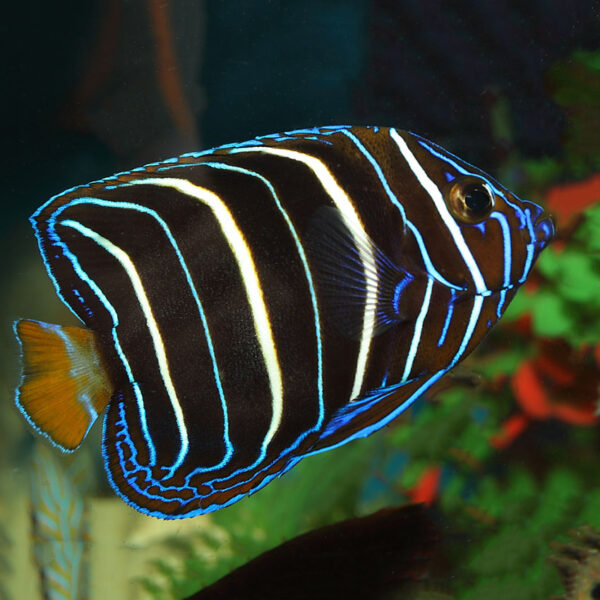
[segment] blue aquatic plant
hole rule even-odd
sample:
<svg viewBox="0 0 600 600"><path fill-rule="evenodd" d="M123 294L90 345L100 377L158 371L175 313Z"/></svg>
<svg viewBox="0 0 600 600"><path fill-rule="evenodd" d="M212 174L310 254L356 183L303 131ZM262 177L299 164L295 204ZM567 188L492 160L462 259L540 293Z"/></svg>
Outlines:
<svg viewBox="0 0 600 600"><path fill-rule="evenodd" d="M49 600L71 600L82 599L87 596L87 587L86 558L88 541L84 498L73 481L73 470L65 468L46 444L40 443L36 445L32 460L33 466L31 472L31 511L33 526L33 550L35 559L41 578L42 595Z"/></svg>

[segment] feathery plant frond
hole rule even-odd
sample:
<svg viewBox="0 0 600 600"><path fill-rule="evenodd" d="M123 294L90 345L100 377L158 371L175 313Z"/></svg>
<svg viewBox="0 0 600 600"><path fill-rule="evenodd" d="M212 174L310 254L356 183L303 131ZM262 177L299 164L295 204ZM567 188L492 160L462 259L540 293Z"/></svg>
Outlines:
<svg viewBox="0 0 600 600"><path fill-rule="evenodd" d="M32 497L33 545L34 555L40 574L43 597L48 600L78 600L86 597L86 563L87 539L84 501L69 472L54 456L52 451L46 444L38 443L34 451L31 477Z"/></svg>

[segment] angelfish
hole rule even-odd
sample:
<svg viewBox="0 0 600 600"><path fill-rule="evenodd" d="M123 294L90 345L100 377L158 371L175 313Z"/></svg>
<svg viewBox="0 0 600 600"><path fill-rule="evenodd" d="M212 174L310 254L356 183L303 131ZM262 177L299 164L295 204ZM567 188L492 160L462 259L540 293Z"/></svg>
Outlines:
<svg viewBox="0 0 600 600"><path fill-rule="evenodd" d="M141 512L164 518L188 517L216 510L256 491L305 457L371 434L395 418L468 354L499 319L553 234L553 222L532 202L521 200L485 173L417 135L391 128L332 126L286 132L158 162L60 193L31 216L44 263L60 297L86 327L66 327L22 319L14 324L22 350L23 371L15 402L31 425L65 452L75 450L104 409L102 451L109 481L119 496Z"/></svg>

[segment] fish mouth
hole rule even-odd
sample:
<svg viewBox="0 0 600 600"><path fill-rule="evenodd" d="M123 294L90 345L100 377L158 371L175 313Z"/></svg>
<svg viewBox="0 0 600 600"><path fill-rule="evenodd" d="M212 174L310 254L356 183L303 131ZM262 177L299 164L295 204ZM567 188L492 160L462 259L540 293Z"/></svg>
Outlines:
<svg viewBox="0 0 600 600"><path fill-rule="evenodd" d="M524 212L528 225L529 234L530 238L529 243L541 251L553 238L556 232L552 217L547 214L542 207L530 201L523 200Z"/></svg>
<svg viewBox="0 0 600 600"><path fill-rule="evenodd" d="M556 230L552 219L549 215L543 218L538 218L533 227L534 235L532 241L539 253L544 248L545 248L555 235Z"/></svg>

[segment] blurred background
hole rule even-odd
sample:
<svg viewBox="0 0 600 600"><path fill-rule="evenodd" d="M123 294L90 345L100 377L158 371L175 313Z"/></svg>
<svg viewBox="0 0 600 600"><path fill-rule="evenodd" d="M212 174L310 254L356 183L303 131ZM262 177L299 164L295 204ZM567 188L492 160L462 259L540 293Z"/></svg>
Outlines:
<svg viewBox="0 0 600 600"><path fill-rule="evenodd" d="M415 598L545 599L570 589L571 598L600 598L600 566L584 555L558 570L548 557L559 552L572 530L585 524L600 529L600 439L597 419L600 372L600 7L595 1L517 0L306 0L300 1L96 0L53 3L36 1L4 6L2 86L2 211L0 245L4 259L0 276L0 598L183 598L261 552L314 527L409 502L426 501L439 515L442 543ZM58 300L44 270L27 217L49 197L69 187L178 154L274 132L326 124L388 125L417 132L496 176L518 194L545 205L555 216L560 233L503 321L469 360L466 374L448 379L393 425L375 436L308 460L257 495L211 516L171 524L141 516L113 497L102 471L98 430L75 456L64 457L33 436L13 405L13 391L18 379L18 352L10 324L20 315L69 325L73 318ZM73 595L52 596L53 543L67 539L73 543L64 549ZM40 529L40 514L79 514L54 530ZM42 489L59 490L50 499Z"/></svg>

